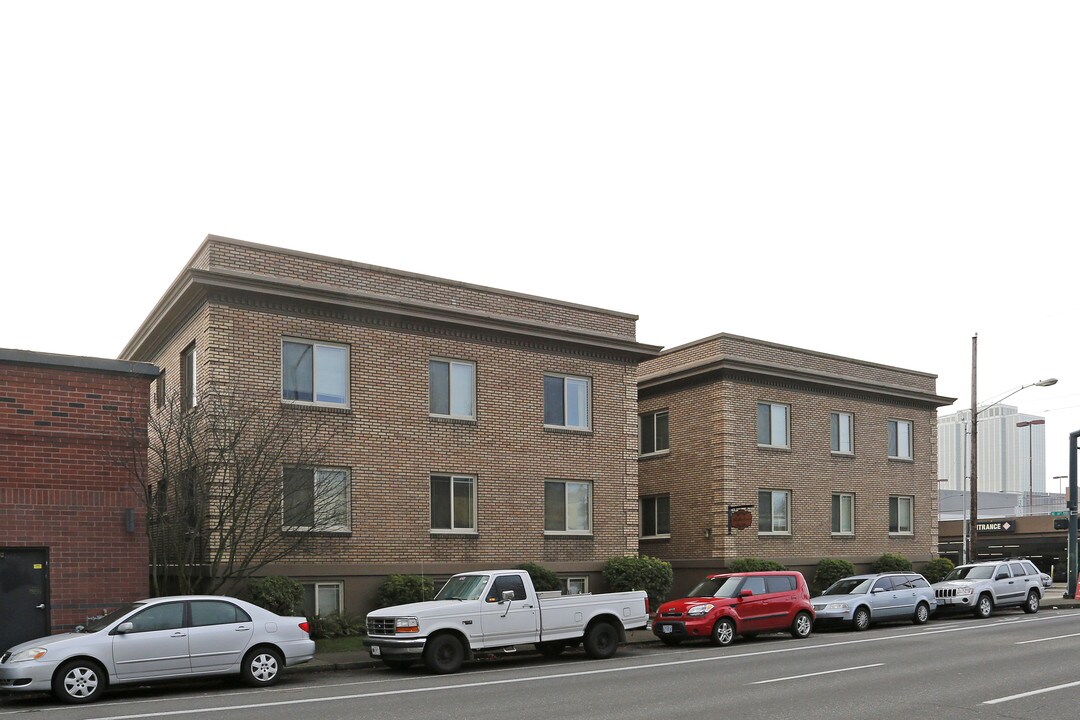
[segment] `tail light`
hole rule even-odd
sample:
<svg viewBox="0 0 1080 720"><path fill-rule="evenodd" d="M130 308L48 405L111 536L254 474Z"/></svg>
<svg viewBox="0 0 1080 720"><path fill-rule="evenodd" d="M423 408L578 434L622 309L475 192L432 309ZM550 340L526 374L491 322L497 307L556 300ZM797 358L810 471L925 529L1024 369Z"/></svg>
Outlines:
<svg viewBox="0 0 1080 720"><path fill-rule="evenodd" d="M306 621L299 623L298 627L306 634L310 634L310 623Z"/></svg>

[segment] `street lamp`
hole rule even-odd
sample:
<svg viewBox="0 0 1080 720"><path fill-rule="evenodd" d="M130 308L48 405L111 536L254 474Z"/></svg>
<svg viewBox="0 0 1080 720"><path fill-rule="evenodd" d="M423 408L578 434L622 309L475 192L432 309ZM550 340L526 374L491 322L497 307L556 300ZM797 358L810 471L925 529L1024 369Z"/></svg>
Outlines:
<svg viewBox="0 0 1080 720"><path fill-rule="evenodd" d="M972 369L970 466L971 494L970 501L971 517L968 527L970 535L967 544L972 561L977 561L978 557L977 537L978 513L978 470L977 459L978 415L993 407L1026 388L1034 386L1043 387L1051 386L1057 383L1057 378L1051 378L1023 385L1012 391L993 403L979 411L977 401L977 335L972 337Z"/></svg>
<svg viewBox="0 0 1080 720"><path fill-rule="evenodd" d="M1045 424L1045 419L1039 419L1035 420L1016 422L1016 428L1027 427L1029 430L1029 482L1028 505L1028 515L1032 515L1033 497L1033 473L1032 469L1033 465L1032 458L1032 435L1033 433L1032 426Z"/></svg>

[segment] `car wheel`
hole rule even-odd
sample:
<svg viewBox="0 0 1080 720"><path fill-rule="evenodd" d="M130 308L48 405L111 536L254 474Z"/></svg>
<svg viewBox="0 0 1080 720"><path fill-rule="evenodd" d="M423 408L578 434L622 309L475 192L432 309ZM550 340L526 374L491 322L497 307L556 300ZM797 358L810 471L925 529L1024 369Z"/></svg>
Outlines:
<svg viewBox="0 0 1080 720"><path fill-rule="evenodd" d="M619 639L618 632L614 626L607 622L597 622L587 630L584 640L584 648L589 657L595 659L606 659L611 657L616 653Z"/></svg>
<svg viewBox="0 0 1080 720"><path fill-rule="evenodd" d="M382 663L388 668L392 670L406 670L413 664L413 660L401 659L391 659L383 658Z"/></svg>
<svg viewBox="0 0 1080 720"><path fill-rule="evenodd" d="M813 622L811 616L806 612L799 612L795 617L790 630L792 637L799 639L806 638L811 634Z"/></svg>
<svg viewBox="0 0 1080 720"><path fill-rule="evenodd" d="M854 613L852 621L853 628L857 631L863 631L869 629L871 622L871 616L869 610L864 607L860 607Z"/></svg>
<svg viewBox="0 0 1080 720"><path fill-rule="evenodd" d="M978 618L989 618L993 611L993 601L989 594L984 594L979 597L973 610L973 614Z"/></svg>
<svg viewBox="0 0 1080 720"><path fill-rule="evenodd" d="M927 623L930 615L928 605L924 603L919 603L916 608L913 618L913 624L918 625L922 625Z"/></svg>
<svg viewBox="0 0 1080 720"><path fill-rule="evenodd" d="M95 662L88 660L72 660L60 666L54 675L52 681L52 691L56 698L62 702L74 704L90 702L97 699L107 684L107 676L102 667Z"/></svg>
<svg viewBox="0 0 1080 720"><path fill-rule="evenodd" d="M245 684L256 687L267 686L273 684L279 679L283 664L282 656L279 651L273 648L257 648L246 654L241 667L241 676Z"/></svg>
<svg viewBox="0 0 1080 720"><path fill-rule="evenodd" d="M551 642L545 642L537 643L536 646L537 651L545 658L553 658L561 655L566 648L566 644L562 642L553 641Z"/></svg>
<svg viewBox="0 0 1080 720"><path fill-rule="evenodd" d="M666 646L672 647L677 646L681 643L681 639L677 638L661 637L660 641Z"/></svg>
<svg viewBox="0 0 1080 720"><path fill-rule="evenodd" d="M465 658L465 650L458 638L449 634L441 634L429 639L426 644L423 654L425 666L429 671L439 674L447 674L455 672L461 667Z"/></svg>
<svg viewBox="0 0 1080 720"><path fill-rule="evenodd" d="M1038 612L1040 605L1040 599L1038 593L1033 590L1029 594L1023 606L1024 612L1029 614L1033 614Z"/></svg>
<svg viewBox="0 0 1080 720"><path fill-rule="evenodd" d="M719 618L714 625L710 638L713 644L721 647L730 645L733 641L735 636L735 627L732 621L727 618Z"/></svg>

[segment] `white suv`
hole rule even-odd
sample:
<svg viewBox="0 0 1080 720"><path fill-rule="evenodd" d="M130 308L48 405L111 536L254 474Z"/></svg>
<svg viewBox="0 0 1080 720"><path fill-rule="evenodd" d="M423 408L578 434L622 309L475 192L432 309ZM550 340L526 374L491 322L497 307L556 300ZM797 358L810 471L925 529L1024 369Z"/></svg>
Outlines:
<svg viewBox="0 0 1080 720"><path fill-rule="evenodd" d="M974 563L956 567L940 582L933 585L939 611L967 610L982 618L989 617L996 607L1021 606L1026 613L1038 612L1043 593L1040 571L1029 560L1004 560Z"/></svg>

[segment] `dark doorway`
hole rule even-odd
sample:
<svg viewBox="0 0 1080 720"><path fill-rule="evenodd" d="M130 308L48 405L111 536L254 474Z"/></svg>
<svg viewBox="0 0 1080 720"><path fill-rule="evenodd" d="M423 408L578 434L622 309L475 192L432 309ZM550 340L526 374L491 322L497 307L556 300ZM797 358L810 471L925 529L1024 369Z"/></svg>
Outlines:
<svg viewBox="0 0 1080 720"><path fill-rule="evenodd" d="M17 644L49 634L48 561L48 550L41 548L0 548L0 617L4 618L0 626L0 653Z"/></svg>

